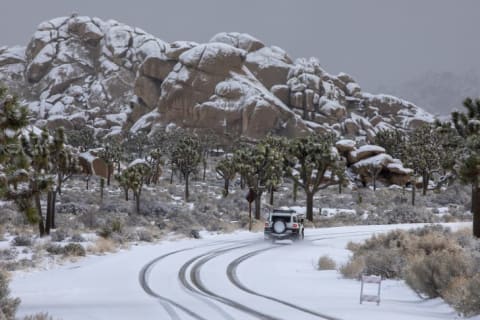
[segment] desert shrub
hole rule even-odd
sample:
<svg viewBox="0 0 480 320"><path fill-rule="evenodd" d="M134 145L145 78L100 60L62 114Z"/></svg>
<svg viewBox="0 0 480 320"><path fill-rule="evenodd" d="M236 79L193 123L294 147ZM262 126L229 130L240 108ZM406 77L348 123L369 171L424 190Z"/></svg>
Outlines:
<svg viewBox="0 0 480 320"><path fill-rule="evenodd" d="M64 249L61 245L55 244L48 244L45 249L48 253L55 255L60 255L64 254Z"/></svg>
<svg viewBox="0 0 480 320"><path fill-rule="evenodd" d="M357 257L350 259L347 263L341 266L339 271L344 277L352 279L359 279L365 268L365 262L363 258L364 257Z"/></svg>
<svg viewBox="0 0 480 320"><path fill-rule="evenodd" d="M99 238L95 243L95 244L88 247L88 251L94 254L104 254L108 252L113 252L116 250L116 246L114 241L110 239L104 238Z"/></svg>
<svg viewBox="0 0 480 320"><path fill-rule="evenodd" d="M15 319L15 314L19 304L20 304L20 299L10 297L10 291L8 285L9 281L7 276L4 272L0 271L0 310L3 314L7 320L11 320Z"/></svg>
<svg viewBox="0 0 480 320"><path fill-rule="evenodd" d="M149 230L145 229L140 229L136 231L138 238L140 241L149 242L153 242L154 240L154 238L152 234Z"/></svg>
<svg viewBox="0 0 480 320"><path fill-rule="evenodd" d="M64 250L64 254L68 256L84 256L86 255L86 251L83 246L77 243L69 243L63 248Z"/></svg>
<svg viewBox="0 0 480 320"><path fill-rule="evenodd" d="M56 212L62 214L66 214L81 215L87 213L89 210L88 206L81 203L79 203L78 199L74 200L72 198L72 202L58 204L56 207ZM64 200L65 202L65 199L61 199Z"/></svg>
<svg viewBox="0 0 480 320"><path fill-rule="evenodd" d="M13 248L7 248L5 249L0 249L0 261L10 260L14 260L17 257L18 253L17 249Z"/></svg>
<svg viewBox="0 0 480 320"><path fill-rule="evenodd" d="M12 244L15 246L27 246L27 247L31 246L33 242L32 241L31 237L27 235L17 235L13 240Z"/></svg>
<svg viewBox="0 0 480 320"><path fill-rule="evenodd" d="M60 242L66 239L67 235L68 236L66 231L61 229L58 229L56 230L50 234L51 240L51 241L56 242Z"/></svg>
<svg viewBox="0 0 480 320"><path fill-rule="evenodd" d="M467 278L463 276L457 277L452 280L447 288L443 292L444 299L458 311L461 315L468 317L475 315L480 314L480 273L476 273L472 278Z"/></svg>
<svg viewBox="0 0 480 320"><path fill-rule="evenodd" d="M334 260L332 259L327 255L324 255L319 258L317 268L318 266L318 270L335 270L336 268L336 264Z"/></svg>
<svg viewBox="0 0 480 320"><path fill-rule="evenodd" d="M87 227L92 229L98 227L99 223L99 219L98 219L96 211L94 209L90 209L85 212L81 214L79 220Z"/></svg>
<svg viewBox="0 0 480 320"><path fill-rule="evenodd" d="M53 320L53 317L49 316L48 313L37 313L37 314L25 316L23 319L24 320Z"/></svg>
<svg viewBox="0 0 480 320"><path fill-rule="evenodd" d="M357 278L361 273L372 274L379 274L386 278L404 278L407 284L416 292L429 298L442 297L459 312L469 316L480 313L480 241L473 238L469 231L452 232L447 228L438 225L435 225L409 231L396 230L385 234L370 237L362 244L349 244L348 248L353 251L353 256L348 263L340 268L341 273L347 278Z"/></svg>
<svg viewBox="0 0 480 320"><path fill-rule="evenodd" d="M397 250L395 250L384 248L379 249L374 252L369 252L363 256L365 265L362 273L370 274L379 275L383 278L400 278L405 262L405 258L401 255L398 254Z"/></svg>
<svg viewBox="0 0 480 320"><path fill-rule="evenodd" d="M101 228L98 232L98 235L104 238L108 238L113 236L114 233L121 234L123 230L123 224L121 220L119 219L112 219L114 220L107 221Z"/></svg>
<svg viewBox="0 0 480 320"><path fill-rule="evenodd" d="M471 274L472 268L472 264L468 257L461 251L450 251L444 250L433 252L427 255L421 255L411 258L406 269L405 276L405 281L412 289L418 293L423 294L430 298L442 296L443 291L446 290L453 278Z"/></svg>
<svg viewBox="0 0 480 320"><path fill-rule="evenodd" d="M77 233L73 235L70 240L72 242L84 242L86 241L84 237L80 234Z"/></svg>
<svg viewBox="0 0 480 320"><path fill-rule="evenodd" d="M413 207L407 204L401 204L392 208L376 215L368 218L368 223L381 224L389 224L412 223L427 223L434 222L435 218L432 212L423 207Z"/></svg>

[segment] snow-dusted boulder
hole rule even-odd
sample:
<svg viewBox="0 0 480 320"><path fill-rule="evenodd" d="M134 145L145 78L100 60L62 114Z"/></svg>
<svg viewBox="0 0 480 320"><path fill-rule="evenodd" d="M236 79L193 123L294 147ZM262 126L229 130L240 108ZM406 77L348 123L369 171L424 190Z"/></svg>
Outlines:
<svg viewBox="0 0 480 320"><path fill-rule="evenodd" d="M246 58L246 65L263 85L268 89L277 84L285 84L286 82L289 71L292 66L292 60L285 51L277 47L264 47L259 50L253 52L249 52Z"/></svg>
<svg viewBox="0 0 480 320"><path fill-rule="evenodd" d="M232 69L239 69L243 66L243 62L246 54L244 50L241 50L225 44L219 43L211 43L199 45L181 54L179 60L184 66L208 73L219 74L227 74Z"/></svg>
<svg viewBox="0 0 480 320"><path fill-rule="evenodd" d="M356 146L356 142L352 140L346 139L342 140L337 141L335 145L338 151L342 154L343 154L347 152L352 151L354 150Z"/></svg>
<svg viewBox="0 0 480 320"><path fill-rule="evenodd" d="M261 42L261 41L250 35L245 33L229 32L231 33L221 32L212 37L209 42L217 42L224 43L237 48L250 52L256 51L266 46Z"/></svg>

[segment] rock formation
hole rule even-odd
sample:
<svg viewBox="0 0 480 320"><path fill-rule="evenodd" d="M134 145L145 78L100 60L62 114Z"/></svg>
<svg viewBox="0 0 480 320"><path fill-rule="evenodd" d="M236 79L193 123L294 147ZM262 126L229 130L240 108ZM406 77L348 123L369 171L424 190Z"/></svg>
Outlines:
<svg viewBox="0 0 480 320"><path fill-rule="evenodd" d="M63 126L68 129L77 129L86 126L93 127L97 136L116 135L138 130L149 131L172 124L193 128L210 128L219 132L228 132L253 138L259 138L270 132L287 136L296 136L311 132L331 131L342 137L370 142L378 130L393 128L409 129L433 120L432 116L410 103L394 96L365 94L351 76L344 73L335 76L327 73L314 58L292 60L284 50L267 44L245 33L219 33L203 44L184 41L167 43L137 28L127 26L114 20L103 21L97 18L82 17L73 15L44 22L39 25L27 47L0 47L0 79L22 98L35 116L35 123L40 126L47 125L51 127Z"/></svg>

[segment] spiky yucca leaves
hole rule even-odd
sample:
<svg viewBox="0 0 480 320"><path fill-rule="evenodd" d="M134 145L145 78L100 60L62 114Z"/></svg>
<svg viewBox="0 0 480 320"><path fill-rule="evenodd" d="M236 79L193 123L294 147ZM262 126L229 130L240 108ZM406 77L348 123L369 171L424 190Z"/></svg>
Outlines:
<svg viewBox="0 0 480 320"><path fill-rule="evenodd" d="M216 169L216 173L224 180L224 189L222 193L224 197L228 196L230 183L235 177L237 172L237 168L235 162L232 158L226 158L219 161L215 169Z"/></svg>
<svg viewBox="0 0 480 320"><path fill-rule="evenodd" d="M174 168L179 171L182 175L184 179L185 183L185 201L188 201L189 197L189 181L191 174L197 172L200 163L202 159L201 145L199 139L195 134L186 133L180 137L172 151L171 157Z"/></svg>
<svg viewBox="0 0 480 320"><path fill-rule="evenodd" d="M305 191L307 200L307 219L313 222L313 197L319 190L324 189L331 185L338 183L334 178L334 172L341 164L340 159L334 149L334 137L329 134L311 134L311 135L294 139L290 142L286 156L285 154L286 173L291 178ZM330 176L325 175L330 171Z"/></svg>

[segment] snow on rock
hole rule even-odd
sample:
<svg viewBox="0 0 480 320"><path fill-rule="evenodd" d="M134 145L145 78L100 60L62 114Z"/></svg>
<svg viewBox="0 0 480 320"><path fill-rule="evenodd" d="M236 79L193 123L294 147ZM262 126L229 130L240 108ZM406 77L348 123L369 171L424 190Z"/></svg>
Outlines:
<svg viewBox="0 0 480 320"><path fill-rule="evenodd" d="M212 37L209 42L215 42L224 43L237 48L250 52L256 51L266 46L261 42L261 41L250 35L245 33L230 32L230 33L221 32Z"/></svg>
<svg viewBox="0 0 480 320"><path fill-rule="evenodd" d="M385 153L385 149L379 146L373 145L364 145L357 149L350 152L349 153L349 157L351 162L357 162L361 160L378 154Z"/></svg>
<svg viewBox="0 0 480 320"><path fill-rule="evenodd" d="M367 168L372 166L377 167L384 167L388 165L389 163L393 162L393 158L389 155L384 153L380 154L378 154L374 156L363 159L353 164L353 168L358 170L362 168Z"/></svg>
<svg viewBox="0 0 480 320"><path fill-rule="evenodd" d="M233 47L222 43L211 43L199 45L181 54L178 60L184 65L204 72L217 74L228 73L230 69L239 69L243 65L243 61L245 57L245 51Z"/></svg>
<svg viewBox="0 0 480 320"><path fill-rule="evenodd" d="M138 123L131 128L146 130L171 123L192 127L210 127L223 132L226 128L219 125L226 119L228 131L256 138L271 133L294 136L310 132L331 132L338 136L371 143L379 130L398 128L405 130L433 121L433 116L407 101L387 95L374 95L362 92L360 85L349 75L343 72L335 76L325 71L316 58L300 58L293 61L285 51L275 46L268 46L252 35L233 32L216 34L205 45L187 41L165 42L138 28L129 26L114 20L104 20L74 14L67 17L56 18L40 24L26 47L0 47L0 80L24 100L39 121L47 119L52 108L57 102L46 101L49 97L58 95L64 106L63 114L67 120L73 114L84 112L90 116L89 120L72 123L75 129L85 126L100 126L96 132L103 135L114 129L109 126L121 126L123 131L130 129L130 123ZM106 115L127 113L127 119L119 121ZM157 111L160 116L146 116L150 121L139 120L152 111ZM51 113L61 117L62 109L58 104ZM131 111L125 111L125 106L131 106Z"/></svg>
<svg viewBox="0 0 480 320"><path fill-rule="evenodd" d="M335 145L339 152L342 153L350 151L352 151L355 149L356 143L355 141L347 139L343 139L345 140L341 140L337 141Z"/></svg>

